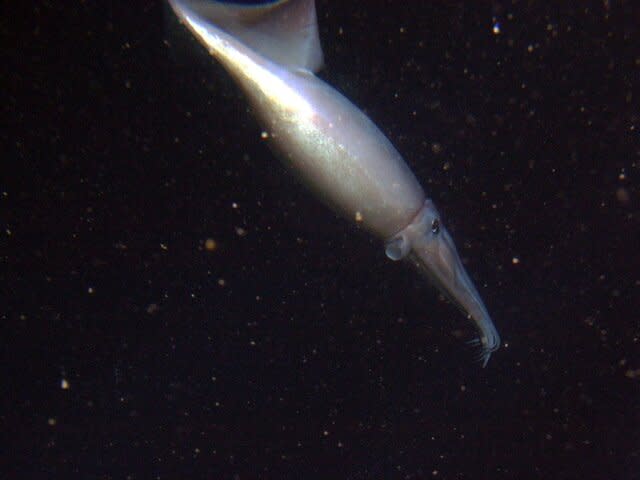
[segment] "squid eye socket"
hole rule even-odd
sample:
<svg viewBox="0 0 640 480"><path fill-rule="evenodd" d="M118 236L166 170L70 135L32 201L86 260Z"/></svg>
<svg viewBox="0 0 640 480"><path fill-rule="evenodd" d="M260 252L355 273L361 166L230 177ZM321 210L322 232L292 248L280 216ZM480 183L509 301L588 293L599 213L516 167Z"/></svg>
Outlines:
<svg viewBox="0 0 640 480"><path fill-rule="evenodd" d="M431 229L433 234L438 234L440 230L440 223L438 219L434 219L432 222Z"/></svg>

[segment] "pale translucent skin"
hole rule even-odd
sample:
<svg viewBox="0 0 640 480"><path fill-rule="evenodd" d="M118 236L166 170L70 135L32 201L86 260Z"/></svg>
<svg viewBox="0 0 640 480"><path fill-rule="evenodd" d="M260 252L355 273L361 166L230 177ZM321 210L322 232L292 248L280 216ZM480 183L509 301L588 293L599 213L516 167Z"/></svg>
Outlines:
<svg viewBox="0 0 640 480"><path fill-rule="evenodd" d="M234 78L246 95L264 130L264 135L285 163L326 203L387 243L387 255L394 261L408 256L419 269L428 274L442 291L467 313L480 332L481 358L485 366L491 353L499 347L500 339L479 295L461 263L452 240L439 218L438 212L397 150L365 114L337 91L309 71L284 67L258 54L233 37L188 9L178 0L172 0L171 4L180 18Z"/></svg>

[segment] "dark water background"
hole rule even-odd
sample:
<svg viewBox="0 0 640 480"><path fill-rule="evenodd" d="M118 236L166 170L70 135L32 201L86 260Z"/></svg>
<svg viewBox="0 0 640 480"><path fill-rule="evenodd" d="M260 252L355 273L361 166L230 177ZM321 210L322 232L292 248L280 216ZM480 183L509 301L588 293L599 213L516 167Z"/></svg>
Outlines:
<svg viewBox="0 0 640 480"><path fill-rule="evenodd" d="M3 478L163 479L182 478L421 478L466 479L533 478L640 479L640 196L640 8L636 2L462 2L318 1L318 15L327 65L320 75L365 109L393 141L440 208L505 343L482 370L463 344L473 333L460 314L406 266L388 262L379 243L332 214L295 183L260 140L260 130L231 81L160 2L39 2L4 4L2 19L2 161L0 165L0 255L2 386L0 469ZM215 251L205 249L206 239L216 240Z"/></svg>

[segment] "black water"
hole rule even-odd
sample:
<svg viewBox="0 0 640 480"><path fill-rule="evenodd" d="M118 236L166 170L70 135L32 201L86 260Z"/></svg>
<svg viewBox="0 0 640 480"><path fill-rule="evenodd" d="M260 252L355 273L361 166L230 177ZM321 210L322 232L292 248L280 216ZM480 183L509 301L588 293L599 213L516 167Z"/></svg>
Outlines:
<svg viewBox="0 0 640 480"><path fill-rule="evenodd" d="M398 147L442 212L505 343L482 370L464 344L474 334L460 314L407 267L386 261L381 245L325 209L295 183L260 140L260 131L233 84L159 2L128 2L117 7L40 0L27 5L5 5L2 23L2 161L0 169L0 281L2 300L2 478L164 479L181 478L351 478L355 479L640 478L640 221L638 179L640 175L640 9L635 2L490 2L317 2L326 66L320 75L365 109Z"/></svg>

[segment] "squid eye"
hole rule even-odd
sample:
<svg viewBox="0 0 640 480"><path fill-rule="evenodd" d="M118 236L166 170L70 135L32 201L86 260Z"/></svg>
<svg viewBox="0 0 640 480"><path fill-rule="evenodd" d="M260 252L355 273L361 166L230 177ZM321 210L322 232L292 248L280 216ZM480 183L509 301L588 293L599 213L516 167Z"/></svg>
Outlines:
<svg viewBox="0 0 640 480"><path fill-rule="evenodd" d="M438 234L440 230L440 223L438 219L434 219L432 222L431 229L433 234Z"/></svg>

